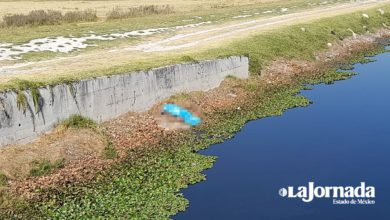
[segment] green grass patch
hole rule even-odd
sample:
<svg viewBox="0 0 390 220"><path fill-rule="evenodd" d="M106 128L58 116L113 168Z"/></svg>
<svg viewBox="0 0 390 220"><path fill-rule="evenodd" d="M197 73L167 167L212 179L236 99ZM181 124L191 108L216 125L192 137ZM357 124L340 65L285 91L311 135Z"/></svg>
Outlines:
<svg viewBox="0 0 390 220"><path fill-rule="evenodd" d="M3 186L7 185L8 181L8 178L6 174L0 171L0 187Z"/></svg>
<svg viewBox="0 0 390 220"><path fill-rule="evenodd" d="M88 128L93 129L97 128L97 123L92 120L88 118L84 117L80 115L72 115L67 119L62 122L62 125L69 128Z"/></svg>
<svg viewBox="0 0 390 220"><path fill-rule="evenodd" d="M107 140L108 143L107 144L106 149L105 147L103 154L104 152L104 157L107 159L113 159L117 157L118 155L118 154L113 144L110 140Z"/></svg>
<svg viewBox="0 0 390 220"><path fill-rule="evenodd" d="M32 165L33 165L33 167L30 171L29 175L34 177L47 175L48 174L55 170L62 168L64 165L65 160L63 159L58 160L53 162L47 161L49 160L38 161L34 161Z"/></svg>

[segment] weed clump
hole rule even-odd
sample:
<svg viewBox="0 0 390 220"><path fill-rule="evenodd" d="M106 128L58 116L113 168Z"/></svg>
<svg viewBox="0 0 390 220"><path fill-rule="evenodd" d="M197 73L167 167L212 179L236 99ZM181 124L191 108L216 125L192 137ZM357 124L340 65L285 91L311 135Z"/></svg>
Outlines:
<svg viewBox="0 0 390 220"><path fill-rule="evenodd" d="M107 14L107 18L108 20L117 19L124 19L128 18L145 16L149 15L170 14L174 12L174 10L172 6L168 5L160 5L162 6L156 5L144 5L137 7L124 9L118 6L114 8L110 11Z"/></svg>
<svg viewBox="0 0 390 220"><path fill-rule="evenodd" d="M3 186L7 185L8 181L8 178L6 174L0 171L0 187Z"/></svg>
<svg viewBox="0 0 390 220"><path fill-rule="evenodd" d="M64 165L65 160L63 159L61 159L54 162L53 163L47 160L39 161L35 161L33 162L34 168L33 167L30 171L30 176L36 177L39 176L43 176L55 170L62 168Z"/></svg>
<svg viewBox="0 0 390 220"><path fill-rule="evenodd" d="M17 106L20 111L26 112L27 108L27 100L25 95L22 91L18 91L17 94Z"/></svg>
<svg viewBox="0 0 390 220"><path fill-rule="evenodd" d="M66 127L69 128L89 128L93 129L97 128L97 123L92 120L88 118L84 117L80 115L73 115L61 123Z"/></svg>
<svg viewBox="0 0 390 220"><path fill-rule="evenodd" d="M187 56L182 56L181 59L183 62L190 63L198 63L199 61L194 58L190 56L186 55Z"/></svg>
<svg viewBox="0 0 390 220"><path fill-rule="evenodd" d="M51 25L63 23L70 23L84 21L96 21L97 19L96 11L89 9L81 11L71 11L64 14L60 11L52 10L34 10L25 15L26 14L19 14L7 15L3 16L4 25L8 27L15 26L17 27L31 25Z"/></svg>
<svg viewBox="0 0 390 220"><path fill-rule="evenodd" d="M108 140L108 143L105 149L104 150L104 157L107 159L113 159L117 157L118 155L118 153L115 148L112 142Z"/></svg>

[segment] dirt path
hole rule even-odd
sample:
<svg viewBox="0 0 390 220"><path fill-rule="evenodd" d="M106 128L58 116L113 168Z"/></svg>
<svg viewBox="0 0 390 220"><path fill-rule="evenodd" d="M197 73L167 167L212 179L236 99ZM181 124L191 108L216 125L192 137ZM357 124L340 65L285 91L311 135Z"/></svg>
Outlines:
<svg viewBox="0 0 390 220"><path fill-rule="evenodd" d="M390 0L369 0L331 6L328 6L302 12L266 18L229 22L224 24L203 26L184 31L173 36L162 38L157 38L149 42L145 42L128 47L119 48L108 50L100 50L83 53L77 56L34 62L23 63L0 66L0 83L6 82L12 79L16 76L28 79L39 77L53 77L53 72L56 76L69 74L69 70L74 74L80 71L90 71L107 68L107 66L128 64L130 62L134 62L146 60L151 60L156 57L177 54L187 53L196 49L197 51L218 46L239 38L246 37L267 30L289 25L297 24L323 18L366 9L390 2Z"/></svg>

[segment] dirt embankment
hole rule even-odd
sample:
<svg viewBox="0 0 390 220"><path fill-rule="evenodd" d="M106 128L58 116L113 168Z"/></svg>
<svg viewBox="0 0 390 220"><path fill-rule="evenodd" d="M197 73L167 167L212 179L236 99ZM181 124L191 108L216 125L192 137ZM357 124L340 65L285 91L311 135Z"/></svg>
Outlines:
<svg viewBox="0 0 390 220"><path fill-rule="evenodd" d="M4 161L8 161L7 167L0 166L0 169L7 169L6 173L12 173L13 180L9 181L8 188L11 192L18 194L30 199L39 197L38 189L54 189L58 186L65 186L70 184L87 182L99 177L98 173L125 158L127 149L158 145L161 140L174 138L186 133L180 130L165 130L159 127L153 115L161 108L161 103L149 111L144 113L127 113L115 119L100 125L100 128L112 142L119 155L114 159L105 159L101 153L105 146L102 137L88 129L80 130L68 130L43 136L35 142L27 145L9 147L0 152L0 158ZM207 92L196 92L178 95L169 99L178 103L191 103L201 108L204 123L214 120L210 115L221 110L238 111L245 108L246 103L253 101L249 87L254 86L259 88L282 84L287 84L299 75L320 73L327 69L337 67L338 64L345 62L355 54L359 52L372 50L382 40L390 37L390 29L381 29L374 34L368 33L364 35L356 36L345 39L337 44L328 44L328 49L315 54L316 59L311 61L278 59L262 70L260 74L253 74L251 78L247 80L226 79L220 87ZM26 165L32 158L54 160L58 158L65 158L67 166L47 176L30 178L20 177L16 178L16 172L27 173ZM13 156L13 152L18 152L18 156ZM78 158L79 153L84 156Z"/></svg>

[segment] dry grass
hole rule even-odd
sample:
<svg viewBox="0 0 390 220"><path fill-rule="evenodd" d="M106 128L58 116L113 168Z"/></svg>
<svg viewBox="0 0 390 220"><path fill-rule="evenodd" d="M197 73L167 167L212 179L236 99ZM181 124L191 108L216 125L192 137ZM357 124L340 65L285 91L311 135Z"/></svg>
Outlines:
<svg viewBox="0 0 390 220"><path fill-rule="evenodd" d="M53 163L64 160L65 163L79 160L90 157L99 157L103 154L106 144L104 137L89 129L75 129L73 128L67 129L60 127L50 134L44 135L37 140L31 143L23 145L15 145L4 148L0 150L0 171L10 178L15 179L23 178L30 175L30 173L34 168L36 169L36 163L46 161Z"/></svg>
<svg viewBox="0 0 390 220"><path fill-rule="evenodd" d="M263 3L270 2L275 2L275 0L203 0L163 0L159 1L149 0L121 0L99 1L66 1L62 0L38 1L21 1L8 1L0 0L0 17L1 17L7 14L16 14L20 13L25 14L32 10L59 10L65 12L70 11L90 9L96 10L98 17L103 18L107 15L107 13L117 6L121 8L130 8L137 7L141 5L170 5L175 7L175 11L181 12L185 12L197 10L208 9L212 6L222 4L226 7Z"/></svg>
<svg viewBox="0 0 390 220"><path fill-rule="evenodd" d="M60 11L54 10L35 10L31 11L27 14L21 14L5 15L3 18L3 22L5 26L9 27L14 26L39 25L48 25L59 24L65 22L70 23L74 22L87 21L96 21L97 19L96 11L90 9L79 11L69 11L64 14Z"/></svg>
<svg viewBox="0 0 390 220"><path fill-rule="evenodd" d="M127 18L138 17L156 14L170 14L174 12L174 10L172 6L168 5L161 5L163 6L155 5L145 5L143 6L135 7L131 8L127 8L125 9L118 6L117 6L107 13L107 19L111 20L112 19L123 19Z"/></svg>

